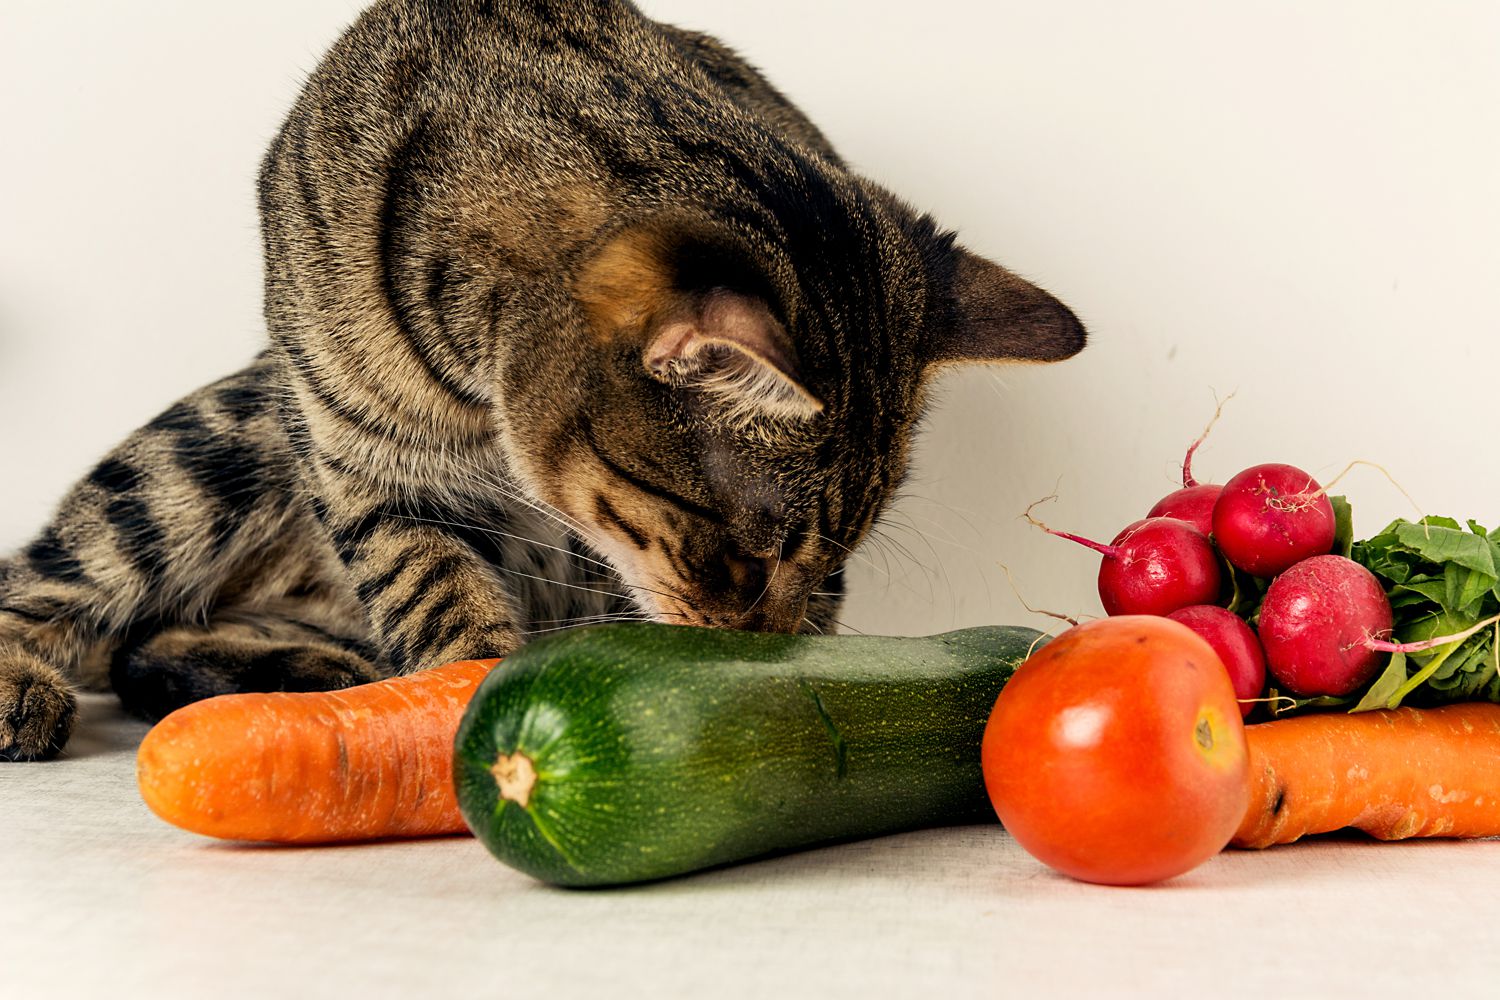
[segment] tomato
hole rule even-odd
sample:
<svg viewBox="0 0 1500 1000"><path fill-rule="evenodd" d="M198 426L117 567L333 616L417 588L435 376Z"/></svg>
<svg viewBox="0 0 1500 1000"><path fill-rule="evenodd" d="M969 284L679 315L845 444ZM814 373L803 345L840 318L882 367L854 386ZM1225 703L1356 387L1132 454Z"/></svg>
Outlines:
<svg viewBox="0 0 1500 1000"><path fill-rule="evenodd" d="M1223 849L1244 817L1249 801L1248 754L1240 710L1226 669L1211 647L1187 627L1161 617L1121 616L1084 623L1063 633L1028 659L1003 689L988 722L981 747L986 787L1000 820L1020 845L1047 865L1081 880L1111 884L1146 884L1184 873Z"/></svg>

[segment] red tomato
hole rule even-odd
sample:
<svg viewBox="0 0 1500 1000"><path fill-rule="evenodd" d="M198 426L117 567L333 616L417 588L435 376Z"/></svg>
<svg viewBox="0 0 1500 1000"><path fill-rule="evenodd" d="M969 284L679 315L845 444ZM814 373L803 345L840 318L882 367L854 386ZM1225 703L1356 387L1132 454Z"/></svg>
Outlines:
<svg viewBox="0 0 1500 1000"><path fill-rule="evenodd" d="M1151 616L1121 616L1084 623L1063 633L1027 660L1002 690L983 737L982 762L988 793L1003 825L1026 850L1051 867L1081 880L1111 884L1145 884L1184 873L1223 849L1244 817L1249 799L1248 749L1234 690L1221 660L1204 640L1179 623Z"/></svg>

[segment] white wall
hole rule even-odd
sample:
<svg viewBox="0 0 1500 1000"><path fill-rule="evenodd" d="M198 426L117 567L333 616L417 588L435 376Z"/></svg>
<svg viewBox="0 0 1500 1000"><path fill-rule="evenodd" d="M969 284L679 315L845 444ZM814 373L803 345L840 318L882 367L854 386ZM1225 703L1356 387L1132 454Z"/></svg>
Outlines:
<svg viewBox="0 0 1500 1000"><path fill-rule="evenodd" d="M714 32L742 50L813 116L857 166L960 230L965 241L1056 291L1090 324L1092 347L1063 367L987 371L951 377L927 432L910 498L888 528L893 544L857 567L847 623L870 632L924 632L990 621L1028 621L999 566L1004 561L1033 605L1096 614L1093 557L1016 520L1029 501L1058 490L1048 521L1106 538L1170 489L1179 455L1212 413L1216 393L1238 392L1200 458L1199 472L1222 479L1253 461L1284 460L1327 475L1356 457L1382 461L1428 510L1500 522L1500 467L1493 461L1500 298L1500 4L1382 0L1241 4L1109 0L876 2L872 0L643 0L652 15ZM259 4L5 0L0 19L0 437L0 550L23 543L64 489L116 438L191 387L243 363L260 342L258 245L251 184L260 154L305 72L358 6L350 0L264 0ZM1345 481L1363 534L1410 509L1378 474L1358 470Z"/></svg>

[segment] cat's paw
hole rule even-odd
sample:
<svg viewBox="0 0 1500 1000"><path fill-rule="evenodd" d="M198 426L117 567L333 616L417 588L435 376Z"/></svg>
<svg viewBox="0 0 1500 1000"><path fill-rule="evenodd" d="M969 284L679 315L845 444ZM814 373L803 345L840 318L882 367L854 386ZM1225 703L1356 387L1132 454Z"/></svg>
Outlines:
<svg viewBox="0 0 1500 1000"><path fill-rule="evenodd" d="M71 734L77 714L77 698L56 670L31 655L13 650L0 650L0 761L24 761L43 760L56 756Z"/></svg>
<svg viewBox="0 0 1500 1000"><path fill-rule="evenodd" d="M390 676L356 653L323 646L294 649L287 654L282 663L281 689L288 691L320 691L337 690L382 680Z"/></svg>

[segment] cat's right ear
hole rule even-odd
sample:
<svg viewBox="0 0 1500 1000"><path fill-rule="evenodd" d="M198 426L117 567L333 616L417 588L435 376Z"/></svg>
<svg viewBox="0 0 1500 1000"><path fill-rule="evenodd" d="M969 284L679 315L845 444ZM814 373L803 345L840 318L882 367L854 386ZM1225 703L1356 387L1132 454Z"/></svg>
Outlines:
<svg viewBox="0 0 1500 1000"><path fill-rule="evenodd" d="M1053 362L1071 357L1084 348L1087 336L1082 324L1069 308L1049 293L998 264L958 247L954 247L952 282L949 294L948 322L932 332L926 346L926 361L936 365L1019 362Z"/></svg>
<svg viewBox="0 0 1500 1000"><path fill-rule="evenodd" d="M658 381L711 396L731 419L746 419L762 416L801 420L819 414L824 404L802 383L794 344L762 296L744 287L743 270L732 262L733 255L691 233L644 226L615 235L582 269L575 292L595 335L608 342L623 339L639 349L643 370Z"/></svg>

